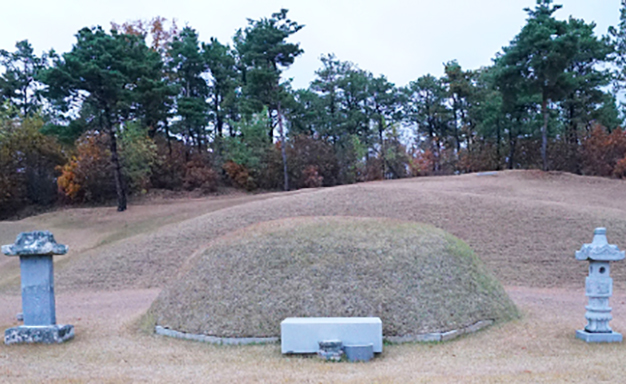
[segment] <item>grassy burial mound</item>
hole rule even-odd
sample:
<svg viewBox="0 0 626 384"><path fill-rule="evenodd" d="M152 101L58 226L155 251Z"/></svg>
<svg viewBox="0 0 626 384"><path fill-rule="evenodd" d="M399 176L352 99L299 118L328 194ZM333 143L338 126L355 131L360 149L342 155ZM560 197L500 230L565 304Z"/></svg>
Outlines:
<svg viewBox="0 0 626 384"><path fill-rule="evenodd" d="M217 239L209 247L190 258L181 271L180 278L163 291L152 306L148 315L159 325L184 332L224 337L267 337L280 335L280 321L291 316L377 316L382 319L384 336L401 336L457 329L483 319L506 320L516 316L516 309L497 280L489 275L482 263L465 243L440 229L427 225L390 219L342 217L299 217L259 223Z"/></svg>

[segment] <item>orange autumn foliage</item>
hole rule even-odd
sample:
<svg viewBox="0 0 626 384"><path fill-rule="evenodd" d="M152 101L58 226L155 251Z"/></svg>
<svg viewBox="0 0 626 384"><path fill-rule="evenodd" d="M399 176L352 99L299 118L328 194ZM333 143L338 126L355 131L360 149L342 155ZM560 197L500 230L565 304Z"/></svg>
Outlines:
<svg viewBox="0 0 626 384"><path fill-rule="evenodd" d="M112 169L110 159L110 152L107 148L108 142L108 138L106 135L94 132L87 132L77 140L76 153L65 165L56 168L62 173L57 180L59 191L71 201L75 202L102 201L111 198L115 196L115 189L111 182L112 178Z"/></svg>
<svg viewBox="0 0 626 384"><path fill-rule="evenodd" d="M430 150L421 151L414 149L410 152L409 163L410 173L411 177L432 175L433 171L433 165L435 161L435 158L433 154Z"/></svg>
<svg viewBox="0 0 626 384"><path fill-rule="evenodd" d="M308 165L302 172L304 180L303 184L305 188L320 188L323 184L323 176L319 175L319 167L316 165Z"/></svg>
<svg viewBox="0 0 626 384"><path fill-rule="evenodd" d="M169 30L166 26L168 23L168 19L160 16L157 16L149 20L137 20L124 22L123 24L118 24L114 22L111 22L111 29L118 31L125 34L145 36L147 38L151 48L158 52L165 51L168 45L179 32L175 19L170 22Z"/></svg>
<svg viewBox="0 0 626 384"><path fill-rule="evenodd" d="M613 175L616 177L621 178L626 178L626 155L625 157L618 161L613 171Z"/></svg>
<svg viewBox="0 0 626 384"><path fill-rule="evenodd" d="M609 133L601 126L597 125L593 129L587 138L583 141L583 173L587 175L625 177L626 175L626 132L618 128Z"/></svg>
<svg viewBox="0 0 626 384"><path fill-rule="evenodd" d="M249 170L244 166L233 161L227 161L223 166L224 170L229 177L233 184L237 187L245 189L251 191L257 188L257 186L253 179L250 175Z"/></svg>

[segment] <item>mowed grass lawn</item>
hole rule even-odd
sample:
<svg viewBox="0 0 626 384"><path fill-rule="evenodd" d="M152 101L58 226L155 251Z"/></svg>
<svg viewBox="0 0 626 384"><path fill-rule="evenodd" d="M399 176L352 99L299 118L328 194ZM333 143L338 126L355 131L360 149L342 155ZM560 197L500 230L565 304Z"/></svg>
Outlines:
<svg viewBox="0 0 626 384"><path fill-rule="evenodd" d="M574 338L574 330L584 327L584 280L588 265L574 260L574 253L583 243L591 241L594 227L606 226L610 242L626 249L626 182L551 173L513 171L490 176L470 175L367 183L333 188L249 196L227 196L193 200L148 201L117 214L113 208L69 209L13 222L0 222L0 242L10 244L21 230L50 229L59 242L70 245L71 253L56 260L57 321L75 325L76 339L63 345L40 345L0 346L0 382L118 383L137 382L335 382L339 383L396 382L622 382L626 374L626 345L589 345ZM314 358L281 356L278 344L235 347L210 345L156 336L146 331L141 319L164 286L175 281L184 262L221 236L255 223L289 217L326 215L384 217L428 223L443 229L467 242L499 280L522 313L522 317L446 343L385 345L383 354L367 364L327 363ZM16 325L15 314L20 311L18 260L3 256L0 260L0 329ZM612 328L626 333L626 264L621 261L611 271L615 281Z"/></svg>

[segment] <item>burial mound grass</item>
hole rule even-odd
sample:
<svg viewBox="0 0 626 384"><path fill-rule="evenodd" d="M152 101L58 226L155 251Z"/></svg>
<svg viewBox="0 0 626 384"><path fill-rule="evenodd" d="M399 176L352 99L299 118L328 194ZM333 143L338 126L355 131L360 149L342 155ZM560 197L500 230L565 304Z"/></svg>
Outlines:
<svg viewBox="0 0 626 384"><path fill-rule="evenodd" d="M158 325L184 332L222 337L271 337L280 335L280 323L285 317L376 316L382 319L384 336L403 336L456 329L487 319L502 321L517 317L517 310L498 281L488 273L480 260L464 242L445 232L429 225L388 219L344 217L300 217L260 223L219 238L204 250L191 257L181 270L179 278L162 292L151 307L147 316Z"/></svg>

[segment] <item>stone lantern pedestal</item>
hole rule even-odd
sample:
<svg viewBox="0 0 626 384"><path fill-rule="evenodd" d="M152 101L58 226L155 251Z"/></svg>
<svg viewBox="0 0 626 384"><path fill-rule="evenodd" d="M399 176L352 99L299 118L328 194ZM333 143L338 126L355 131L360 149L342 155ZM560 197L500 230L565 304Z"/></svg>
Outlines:
<svg viewBox="0 0 626 384"><path fill-rule="evenodd" d="M52 234L47 231L22 232L18 237L14 245L2 245L2 251L6 256L20 256L22 305L24 325L7 329L5 333L5 344L28 343L61 343L74 337L74 329L72 325L56 325L53 266L52 255L61 255L66 253L69 248L65 245L57 244Z"/></svg>
<svg viewBox="0 0 626 384"><path fill-rule="evenodd" d="M587 342L622 342L622 334L612 331L608 324L612 317L608 299L612 296L612 288L613 282L610 276L610 262L625 259L625 251L619 251L618 246L608 244L605 228L595 228L594 237L591 244L584 244L580 250L576 252L576 260L589 260L589 274L586 280L586 295L588 299L585 316L587 320L587 324L584 330L576 330L576 337Z"/></svg>

